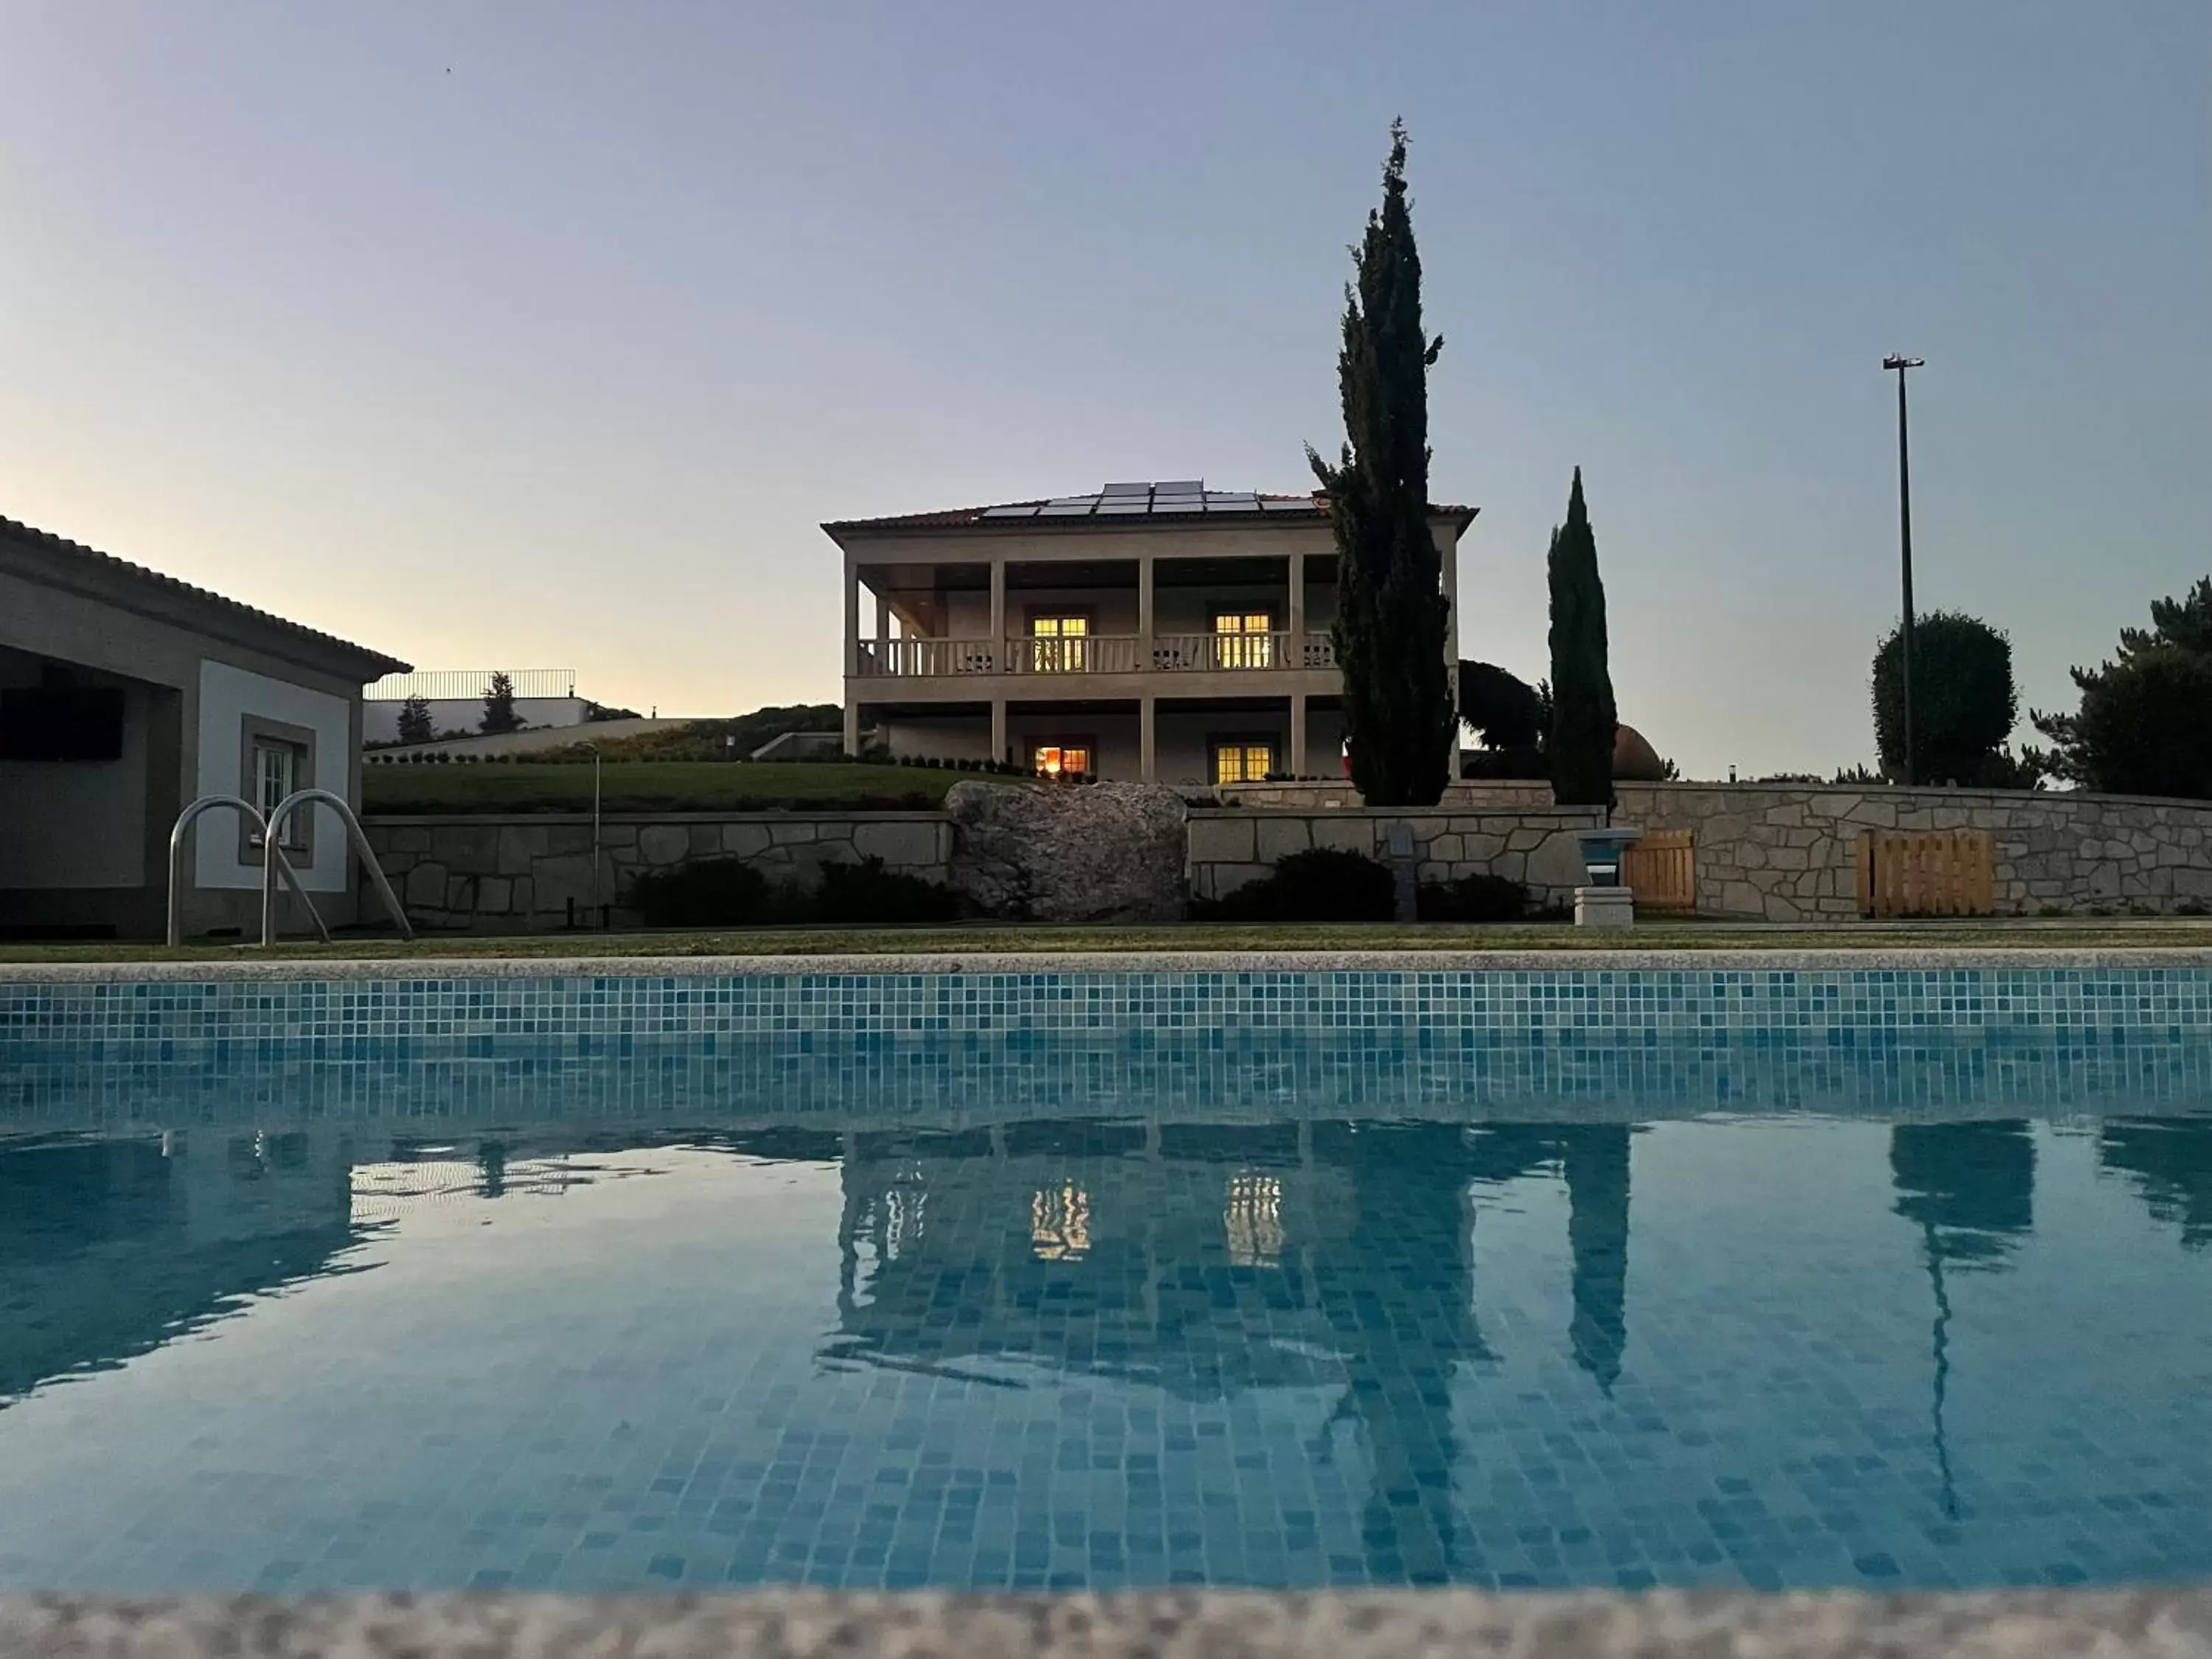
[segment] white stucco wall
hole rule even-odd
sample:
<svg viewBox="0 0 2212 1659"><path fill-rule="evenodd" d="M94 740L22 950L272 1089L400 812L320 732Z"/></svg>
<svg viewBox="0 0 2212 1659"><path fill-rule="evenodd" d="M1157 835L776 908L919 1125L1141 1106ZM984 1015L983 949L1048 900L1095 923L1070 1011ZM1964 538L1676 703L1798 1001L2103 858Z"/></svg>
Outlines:
<svg viewBox="0 0 2212 1659"><path fill-rule="evenodd" d="M344 796L349 772L349 706L344 699L211 660L200 666L197 795L242 793L240 758L245 720L251 715L308 729L314 733L314 783ZM259 885L260 869L239 862L235 815L212 811L204 817L196 832L196 880L202 888L251 888ZM301 872L304 885L313 891L343 891L349 886L344 826L329 808L318 805L313 807L315 856L312 867Z"/></svg>

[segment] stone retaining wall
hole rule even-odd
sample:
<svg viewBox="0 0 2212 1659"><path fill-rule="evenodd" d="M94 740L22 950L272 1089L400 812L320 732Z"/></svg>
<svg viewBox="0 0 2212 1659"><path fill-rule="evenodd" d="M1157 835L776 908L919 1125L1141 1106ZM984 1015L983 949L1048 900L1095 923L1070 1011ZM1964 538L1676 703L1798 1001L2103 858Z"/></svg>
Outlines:
<svg viewBox="0 0 2212 1659"><path fill-rule="evenodd" d="M1191 892L1194 898L1214 899L1263 876L1279 859L1310 848L1342 848L1386 860L1391 827L1402 823L1412 830L1420 881L1443 881L1474 873L1492 873L1525 884L1540 904L1567 904L1585 875L1574 832L1603 824L1603 814L1592 809L1545 807L1482 811L1339 808L1301 811L1242 808L1194 810L1188 828Z"/></svg>
<svg viewBox="0 0 2212 1659"><path fill-rule="evenodd" d="M616 925L637 920L623 905L632 883L641 871L725 857L740 857L775 879L809 883L823 864L880 857L890 869L940 882L948 878L952 836L950 819L935 812L815 813L811 812L610 814L600 820L596 881L589 814L373 817L364 822L368 839L417 925L515 933L599 922L602 905Z"/></svg>
<svg viewBox="0 0 2212 1659"><path fill-rule="evenodd" d="M2212 904L2212 804L2090 794L1835 786L1658 784L1620 786L1615 822L1654 830L1690 830L1694 834L1698 910L1705 913L1784 921L1856 916L1856 846L1862 830L1984 830L1992 836L1996 911L1998 915L2167 913Z"/></svg>

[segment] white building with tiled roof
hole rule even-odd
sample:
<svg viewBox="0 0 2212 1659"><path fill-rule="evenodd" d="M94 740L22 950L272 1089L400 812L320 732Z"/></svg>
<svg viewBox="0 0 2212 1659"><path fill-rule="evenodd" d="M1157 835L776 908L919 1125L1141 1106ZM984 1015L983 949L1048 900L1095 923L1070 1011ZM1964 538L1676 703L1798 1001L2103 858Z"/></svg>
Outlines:
<svg viewBox="0 0 2212 1659"><path fill-rule="evenodd" d="M1322 498L1215 491L1194 482L1110 483L1094 494L942 512L830 522L822 527L843 552L845 744L850 753L872 730L897 755L1007 761L1038 770L1180 784L1240 783L1271 776L1341 775L1341 685L1330 633L1336 609L1337 554L1326 502ZM1430 511L1448 597L1456 598L1456 548L1476 509L1438 505ZM1455 606L1446 661L1457 657Z"/></svg>

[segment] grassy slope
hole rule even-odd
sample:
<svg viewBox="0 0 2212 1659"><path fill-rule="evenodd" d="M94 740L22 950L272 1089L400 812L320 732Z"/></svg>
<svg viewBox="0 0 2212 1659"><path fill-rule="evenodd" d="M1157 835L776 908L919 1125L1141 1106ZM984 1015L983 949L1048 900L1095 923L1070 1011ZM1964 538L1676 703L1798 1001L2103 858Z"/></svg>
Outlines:
<svg viewBox="0 0 2212 1659"><path fill-rule="evenodd" d="M1791 929L1722 923L1647 923L1627 934L1577 930L1569 926L1322 924L1143 926L973 925L879 928L810 927L611 934L585 932L515 937L436 936L409 945L375 937L343 938L335 945L285 944L276 954L287 959L462 957L759 956L934 952L1358 950L1505 951L1840 949L1960 947L1979 949L2156 947L2212 949L2212 921L2137 921L2100 922L1991 921L1845 925L1828 929ZM262 959L261 951L229 944L189 945L174 952L149 945L0 945L0 963Z"/></svg>
<svg viewBox="0 0 2212 1659"><path fill-rule="evenodd" d="M640 762L599 768L604 811L754 810L794 807L934 808L952 784L975 774L855 763L779 763ZM589 764L515 763L368 766L363 772L364 811L369 813L489 813L589 811L592 803L593 769Z"/></svg>

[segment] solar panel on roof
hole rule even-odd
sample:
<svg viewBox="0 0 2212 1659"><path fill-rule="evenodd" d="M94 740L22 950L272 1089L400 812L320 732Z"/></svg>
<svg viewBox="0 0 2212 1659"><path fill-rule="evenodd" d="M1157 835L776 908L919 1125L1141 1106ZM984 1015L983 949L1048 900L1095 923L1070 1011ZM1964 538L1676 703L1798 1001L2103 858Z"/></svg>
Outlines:
<svg viewBox="0 0 2212 1659"><path fill-rule="evenodd" d="M1311 500L1302 498L1291 500L1271 499L1260 502L1262 511L1285 511L1304 512L1313 510L1316 505Z"/></svg>
<svg viewBox="0 0 2212 1659"><path fill-rule="evenodd" d="M1205 499L1207 511L1254 512L1258 510L1259 503L1255 495L1247 493L1209 492Z"/></svg>
<svg viewBox="0 0 2212 1659"><path fill-rule="evenodd" d="M1152 487L1149 482L1135 482L1108 483L1103 488L1103 494L1109 496L1147 495L1151 493Z"/></svg>
<svg viewBox="0 0 2212 1659"><path fill-rule="evenodd" d="M1153 495L1202 495L1204 491L1204 480L1156 482L1152 485Z"/></svg>
<svg viewBox="0 0 2212 1659"><path fill-rule="evenodd" d="M1034 504L995 507L987 509L981 516L985 519L1026 518L1036 515L1039 508Z"/></svg>
<svg viewBox="0 0 2212 1659"><path fill-rule="evenodd" d="M1040 516L1071 517L1089 515L1097 503L1091 499L1078 501L1048 503L1040 512Z"/></svg>
<svg viewBox="0 0 2212 1659"><path fill-rule="evenodd" d="M1109 497L1102 501L1097 510L1100 515L1133 515L1146 514L1151 509L1148 497L1123 496L1120 497Z"/></svg>

